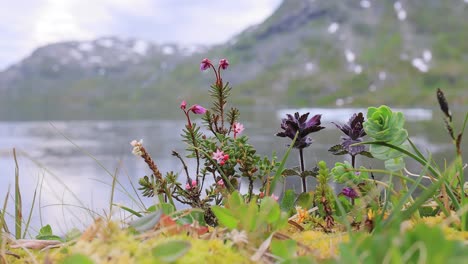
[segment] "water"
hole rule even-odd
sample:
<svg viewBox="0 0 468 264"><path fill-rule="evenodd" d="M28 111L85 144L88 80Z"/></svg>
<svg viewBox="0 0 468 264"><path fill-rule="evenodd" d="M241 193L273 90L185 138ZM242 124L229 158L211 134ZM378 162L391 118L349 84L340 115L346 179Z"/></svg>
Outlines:
<svg viewBox="0 0 468 264"><path fill-rule="evenodd" d="M138 178L151 173L142 159L132 155L129 142L134 139L144 139L144 144L163 173L169 171L182 172L182 165L171 155L172 149L184 154L184 147L180 135L185 124L183 120L145 120L141 121L61 121L39 122L0 122L0 198L2 202L9 188L10 192L8 212L14 212L12 205L15 169L12 149L16 148L19 167L20 183L25 217L31 206L35 189L37 189L36 204L32 220L32 233L35 234L41 225L51 224L58 233L64 233L73 227L84 228L95 216L109 214L109 203L111 192L112 175L117 174L120 184L115 193L114 202L138 209L139 202L131 199L138 199L130 183L137 185ZM446 157L450 161L454 152L444 128L440 114L430 109L402 109L409 121L407 125L411 138L424 151L430 151L440 165ZM281 159L286 149L287 139L275 137L274 134L279 131L280 118L293 110L275 112L270 109L244 111L241 118L246 128L244 132L261 155L271 155L274 150ZM344 160L345 156L332 156L326 150L339 142L340 132L330 122L345 122L356 109L308 109L312 115L322 113L322 122L326 129L312 135L314 142L305 152L306 165L310 168L323 159L331 166L335 162ZM358 160L358 164L381 168L383 163L363 158ZM300 182L297 178L288 180L287 187L300 190ZM288 161L288 166L298 166L297 153L293 151ZM410 169L417 172L419 166L413 162L408 162ZM142 198L144 204L149 205L155 200L148 198ZM129 215L120 214L113 217L124 218ZM83 208L88 208L96 213L90 213ZM12 229L11 217L8 217Z"/></svg>

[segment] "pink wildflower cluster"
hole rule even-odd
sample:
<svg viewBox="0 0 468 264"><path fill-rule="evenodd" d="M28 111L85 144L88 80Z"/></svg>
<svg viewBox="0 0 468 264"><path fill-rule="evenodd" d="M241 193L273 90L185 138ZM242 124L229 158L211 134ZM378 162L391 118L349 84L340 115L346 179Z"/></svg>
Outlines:
<svg viewBox="0 0 468 264"><path fill-rule="evenodd" d="M229 159L229 155L224 153L224 152L219 149L217 149L217 151L213 153L212 158L217 161L220 165L224 165L227 160Z"/></svg>
<svg viewBox="0 0 468 264"><path fill-rule="evenodd" d="M243 124L237 122L233 124L232 129L234 133L234 138L236 138L238 134L243 133L241 132L245 129L244 128Z"/></svg>
<svg viewBox="0 0 468 264"><path fill-rule="evenodd" d="M186 190L196 189L197 185L197 181L196 180L192 180L191 185L189 184L191 183L187 183L185 187Z"/></svg>
<svg viewBox="0 0 468 264"><path fill-rule="evenodd" d="M186 108L187 104L185 100L181 103L180 107L183 111L187 113L187 112L191 111L196 114L204 114L206 113L206 109L203 107L197 104L193 105L186 111Z"/></svg>
<svg viewBox="0 0 468 264"><path fill-rule="evenodd" d="M217 185L222 188L225 187L224 181L221 179L218 181L217 180Z"/></svg>
<svg viewBox="0 0 468 264"><path fill-rule="evenodd" d="M217 70L214 65L212 63L208 58L205 58L201 61L200 66L200 70L203 71L208 70L206 69L212 68L215 74L216 78L216 84L218 87L222 87L224 85L223 84L221 76L221 70L225 70L227 69L229 65L229 61L226 59L221 59L219 62Z"/></svg>
<svg viewBox="0 0 468 264"><path fill-rule="evenodd" d="M200 70L203 71L208 69L211 67L215 70L216 70L214 66L211 61L208 58L204 58L200 64ZM227 69L229 65L229 61L226 59L221 59L219 62L218 70L219 69L221 69L226 70Z"/></svg>

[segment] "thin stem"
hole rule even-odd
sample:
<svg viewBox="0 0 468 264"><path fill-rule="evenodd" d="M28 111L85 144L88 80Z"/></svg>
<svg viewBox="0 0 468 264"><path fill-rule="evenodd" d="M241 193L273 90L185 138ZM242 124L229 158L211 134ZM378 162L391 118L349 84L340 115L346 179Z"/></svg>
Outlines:
<svg viewBox="0 0 468 264"><path fill-rule="evenodd" d="M218 80L216 85L217 87L220 91L219 103L220 109L221 127L221 130L224 135L224 106L225 108L224 101L224 97L222 83L218 83ZM219 79L221 78L219 77L218 77Z"/></svg>
<svg viewBox="0 0 468 264"><path fill-rule="evenodd" d="M187 123L186 127L189 132L194 146L197 146L197 142L196 141L194 132L192 124L190 119L189 112L184 109L185 110L183 110L186 116L188 124ZM195 152L197 164L196 169L196 175L197 177L199 173L200 162L199 158L200 159L198 150L195 147ZM197 184L198 182L198 177L197 178Z"/></svg>
<svg viewBox="0 0 468 264"><path fill-rule="evenodd" d="M303 150L301 147L299 150L300 164L301 170L301 174L305 171L305 167L303 155ZM306 177L302 175L301 176L302 182L303 192L307 192L306 179Z"/></svg>
<svg viewBox="0 0 468 264"><path fill-rule="evenodd" d="M190 177L189 175L188 168L185 162L178 152L174 151L173 150L172 155L178 158L181 162L186 175L187 181L190 182Z"/></svg>
<svg viewBox="0 0 468 264"><path fill-rule="evenodd" d="M351 164L354 169L355 167L356 156L355 155L351 155ZM353 198L351 198L351 203L354 207L355 203L355 199Z"/></svg>
<svg viewBox="0 0 468 264"><path fill-rule="evenodd" d="M249 177L249 184L248 195L249 199L248 197L248 202L250 202L253 192L253 186L254 180L253 182L252 177Z"/></svg>

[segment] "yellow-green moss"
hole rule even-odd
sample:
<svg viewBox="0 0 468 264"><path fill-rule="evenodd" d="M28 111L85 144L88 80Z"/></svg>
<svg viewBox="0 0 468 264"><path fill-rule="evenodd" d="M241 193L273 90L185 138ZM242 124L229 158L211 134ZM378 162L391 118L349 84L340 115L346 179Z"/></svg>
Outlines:
<svg viewBox="0 0 468 264"><path fill-rule="evenodd" d="M338 254L338 245L343 242L347 242L349 237L346 233L327 234L319 231L305 231L292 234L292 238L303 244L307 246L313 250L313 255L319 259L323 259L330 258ZM299 254L305 254L306 252L300 250Z"/></svg>
<svg viewBox="0 0 468 264"><path fill-rule="evenodd" d="M34 256L35 260L41 261L46 258L53 263L58 263L68 256L79 253L87 256L97 264L105 264L109 263L123 264L130 263L147 264L154 263L154 259L152 255L152 249L158 245L173 240L184 240L190 242L191 246L189 251L175 263L194 263L217 264L222 262L231 263L252 263L247 255L240 252L228 242L227 244L223 241L219 239L212 239L206 240L183 235L167 236L160 234L147 239L135 235L124 229L119 228L117 224L113 222L102 224L98 224L95 229L88 229L83 236L74 243L57 249L51 249L46 252L35 250L30 251ZM17 249L13 251L25 258L18 260L13 257L8 257L9 263L25 263L28 259L26 252L22 249Z"/></svg>

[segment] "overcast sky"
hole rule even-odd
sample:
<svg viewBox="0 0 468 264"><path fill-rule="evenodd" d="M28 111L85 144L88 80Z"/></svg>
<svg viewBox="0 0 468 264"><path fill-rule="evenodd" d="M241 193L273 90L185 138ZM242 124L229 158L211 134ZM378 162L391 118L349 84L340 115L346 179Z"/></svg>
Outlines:
<svg viewBox="0 0 468 264"><path fill-rule="evenodd" d="M137 38L159 43L170 42L176 42L184 44L214 44L224 42L250 25L258 24L268 17L280 4L281 0L207 0L203 1L195 0L95 0L91 1L81 0L13 0L4 2L0 10L0 32L1 36L0 49L0 70L20 60L31 53L36 47L50 43L68 40L87 40L103 36L120 36L126 38Z"/></svg>

